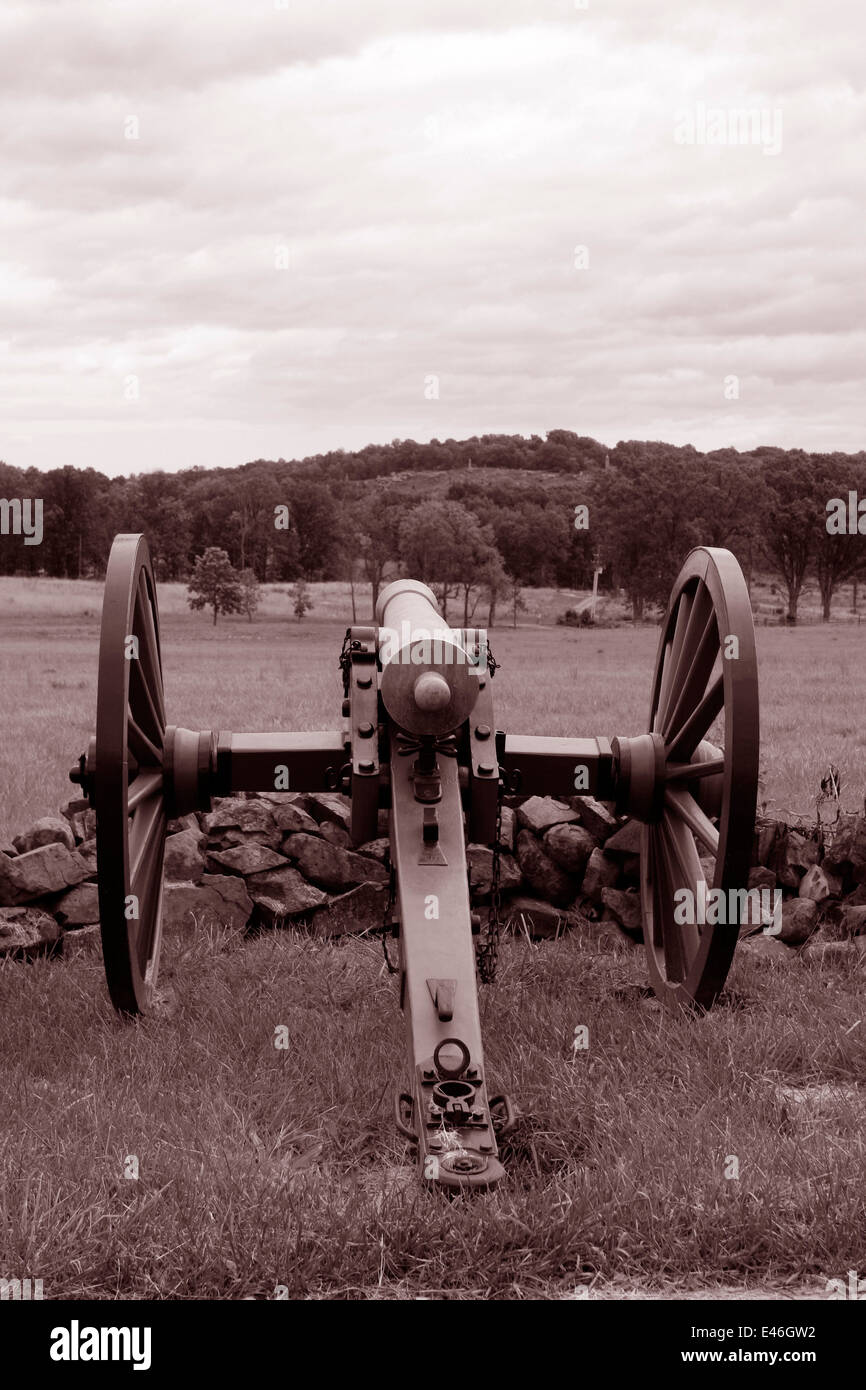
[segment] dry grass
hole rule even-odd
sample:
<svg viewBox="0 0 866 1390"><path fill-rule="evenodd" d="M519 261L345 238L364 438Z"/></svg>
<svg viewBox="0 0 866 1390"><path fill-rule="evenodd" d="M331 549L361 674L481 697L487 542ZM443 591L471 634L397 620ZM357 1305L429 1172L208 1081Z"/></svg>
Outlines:
<svg viewBox="0 0 866 1390"><path fill-rule="evenodd" d="M219 930L168 943L164 1016L126 1027L110 1011L97 962L0 965L3 1129L0 1141L0 1267L43 1278L46 1296L193 1298L273 1297L278 1285L300 1298L567 1298L584 1285L596 1292L745 1285L822 1292L828 1281L862 1265L866 1035L861 1027L863 977L848 971L740 960L726 1000L705 1019L668 1019L646 995L641 952L629 947L610 954L589 936L533 946L520 939L506 944L499 980L481 995L487 1055L493 1085L508 1086L524 1115L506 1150L509 1180L493 1193L452 1199L417 1182L391 1122L391 1095L401 1073L402 1041L395 992L374 946L357 941L334 947L280 932L249 942ZM790 1104L781 1088L815 1081L841 1087L839 1105ZM590 1049L572 1054L575 1024L589 1026ZM278 1024L290 1029L290 1051L272 1046ZM724 1176L732 1155L740 1161L739 1179ZM131 1155L138 1159L138 1180L124 1176Z"/></svg>

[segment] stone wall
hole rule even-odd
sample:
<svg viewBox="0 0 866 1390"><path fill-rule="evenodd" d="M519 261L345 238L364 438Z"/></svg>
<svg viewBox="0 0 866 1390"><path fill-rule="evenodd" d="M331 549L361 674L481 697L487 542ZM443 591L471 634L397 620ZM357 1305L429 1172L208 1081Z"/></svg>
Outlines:
<svg viewBox="0 0 866 1390"><path fill-rule="evenodd" d="M292 925L323 937L370 931L382 926L389 879L387 812L379 812L378 838L357 848L350 845L348 798L335 793L266 793L217 800L209 813L190 815L170 824L166 845L164 915L166 932L193 929L199 921L216 918L239 928ZM565 803L546 798L506 798L502 816L501 881L504 920L535 937L554 936L578 924L624 943L641 941L638 823L615 817L612 806L581 795ZM786 959L796 950L856 958L866 951L866 818L843 814L835 825L803 830L765 819L757 824L750 887L784 890L781 931L769 936L758 922L740 928L747 948ZM62 950L65 956L99 948L95 818L86 801L72 801L60 816L42 818L11 843L0 842L0 955ZM492 851L483 845L467 846L472 906L484 923L490 899Z"/></svg>

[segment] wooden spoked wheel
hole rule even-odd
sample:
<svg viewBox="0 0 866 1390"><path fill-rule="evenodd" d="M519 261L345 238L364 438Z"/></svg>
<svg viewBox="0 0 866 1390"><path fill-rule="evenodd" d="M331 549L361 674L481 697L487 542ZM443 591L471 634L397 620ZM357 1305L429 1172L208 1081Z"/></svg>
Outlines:
<svg viewBox="0 0 866 1390"><path fill-rule="evenodd" d="M645 943L652 987L667 1005L710 1007L718 997L730 967L739 934L738 904L743 900L730 892L747 888L751 862L759 766L759 708L756 653L751 605L746 583L735 557L725 549L698 548L688 556L674 586L661 637L653 685L649 731L657 754L655 811L642 830L641 889ZM715 907L701 914L698 907L712 889L722 889L725 908ZM705 924L683 921L687 888Z"/></svg>
<svg viewBox="0 0 866 1390"><path fill-rule="evenodd" d="M136 1014L146 1011L157 977L160 947L164 845L167 825L163 785L163 767L166 729L156 590L147 543L142 534L117 535L112 547L107 569L100 638L94 781L100 918L104 963L111 1000L119 1011Z"/></svg>

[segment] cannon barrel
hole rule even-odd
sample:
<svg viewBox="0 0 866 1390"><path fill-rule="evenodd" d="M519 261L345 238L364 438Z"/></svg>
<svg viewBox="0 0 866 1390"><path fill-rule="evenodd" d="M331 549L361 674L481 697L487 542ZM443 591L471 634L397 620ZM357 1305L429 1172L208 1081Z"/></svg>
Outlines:
<svg viewBox="0 0 866 1390"><path fill-rule="evenodd" d="M390 584L380 593L375 610L379 627L378 650L382 668L381 695L387 711L401 729L415 736L441 736L457 729L470 714L478 695L479 653L468 648L461 634L450 629L440 613L433 592L424 584L403 578Z"/></svg>

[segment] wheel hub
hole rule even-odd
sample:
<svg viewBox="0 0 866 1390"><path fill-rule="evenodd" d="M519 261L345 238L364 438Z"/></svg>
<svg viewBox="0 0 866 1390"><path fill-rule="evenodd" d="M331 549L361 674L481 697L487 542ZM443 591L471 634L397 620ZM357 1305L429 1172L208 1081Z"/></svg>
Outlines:
<svg viewBox="0 0 866 1390"><path fill-rule="evenodd" d="M646 823L659 821L663 814L665 787L665 744L661 734L648 733L637 737L612 739L611 746L613 754L616 786L616 809L618 814L632 816Z"/></svg>
<svg viewBox="0 0 866 1390"><path fill-rule="evenodd" d="M166 814L170 817L181 817L189 812L210 809L212 777L216 764L216 735L210 731L193 731L177 726L167 726L165 733L163 774L166 797Z"/></svg>

